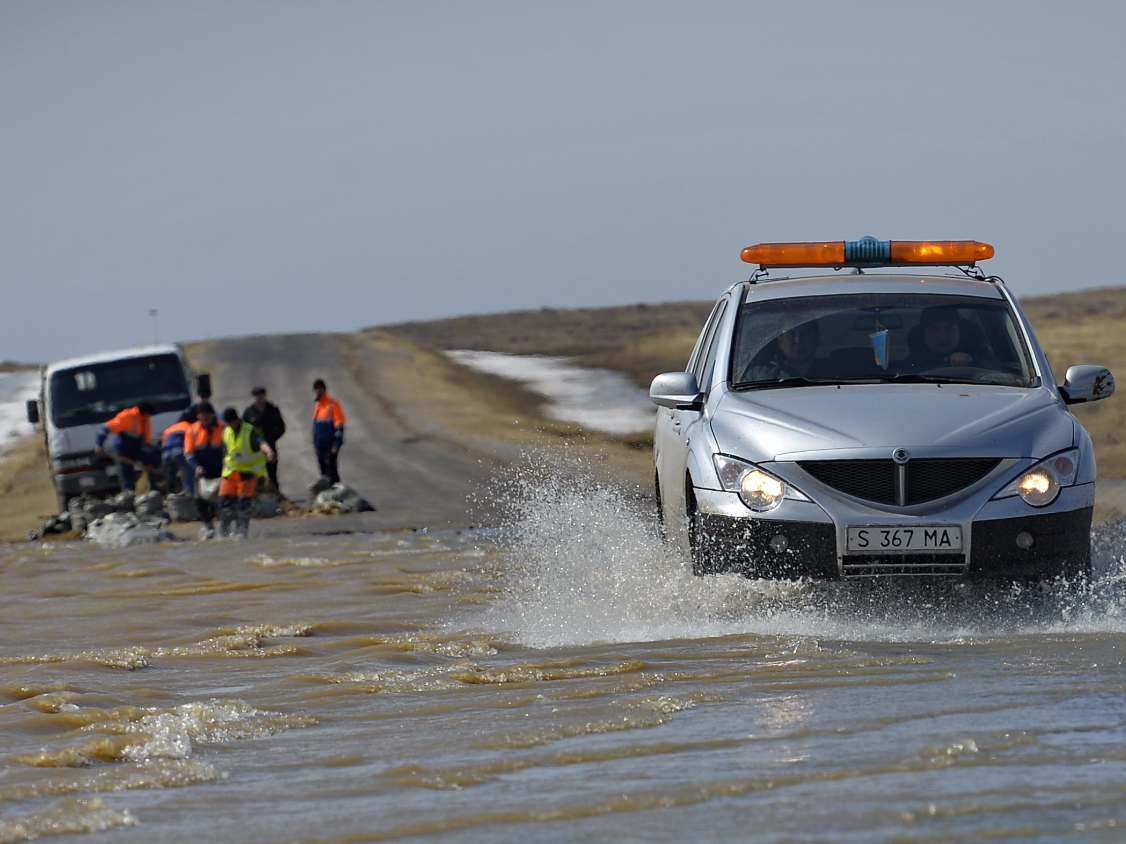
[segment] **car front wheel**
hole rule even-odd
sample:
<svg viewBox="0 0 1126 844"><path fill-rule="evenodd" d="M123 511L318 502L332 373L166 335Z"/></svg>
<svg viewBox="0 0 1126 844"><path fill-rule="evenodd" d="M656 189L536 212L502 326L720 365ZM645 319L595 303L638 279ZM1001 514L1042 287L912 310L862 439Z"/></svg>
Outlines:
<svg viewBox="0 0 1126 844"><path fill-rule="evenodd" d="M690 480L686 487L686 510L689 546L693 573L696 577L720 573L722 569L712 541L703 526L703 519L697 508L696 500Z"/></svg>

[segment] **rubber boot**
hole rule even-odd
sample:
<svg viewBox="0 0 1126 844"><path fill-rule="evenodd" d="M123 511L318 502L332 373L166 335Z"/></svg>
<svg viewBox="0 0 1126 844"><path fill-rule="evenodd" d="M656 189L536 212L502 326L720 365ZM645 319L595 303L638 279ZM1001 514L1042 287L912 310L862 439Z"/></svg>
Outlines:
<svg viewBox="0 0 1126 844"><path fill-rule="evenodd" d="M244 539L248 538L249 527L253 502L253 498L240 498L238 505L237 522L235 533L236 537Z"/></svg>
<svg viewBox="0 0 1126 844"><path fill-rule="evenodd" d="M218 536L224 538L233 535L231 531L231 526L236 518L236 508L234 499L227 496L220 497L218 511L219 529Z"/></svg>

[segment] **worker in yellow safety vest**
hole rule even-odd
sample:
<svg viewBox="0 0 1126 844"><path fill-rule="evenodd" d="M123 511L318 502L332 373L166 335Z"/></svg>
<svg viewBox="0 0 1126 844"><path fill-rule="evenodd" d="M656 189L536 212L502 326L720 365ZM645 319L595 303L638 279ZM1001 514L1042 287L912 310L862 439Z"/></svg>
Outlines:
<svg viewBox="0 0 1126 844"><path fill-rule="evenodd" d="M256 429L248 423L242 421L236 409L230 406L224 411L223 419L226 424L223 433L224 455L218 502L219 510L220 536L228 535L232 520L236 525L233 536L247 538L257 479L267 474L267 461L276 460L275 452Z"/></svg>

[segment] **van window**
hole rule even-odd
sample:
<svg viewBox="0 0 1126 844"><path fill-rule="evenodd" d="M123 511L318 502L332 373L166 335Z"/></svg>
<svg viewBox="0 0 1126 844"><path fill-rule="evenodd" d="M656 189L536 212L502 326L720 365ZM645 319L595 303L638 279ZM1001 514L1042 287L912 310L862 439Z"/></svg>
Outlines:
<svg viewBox="0 0 1126 844"><path fill-rule="evenodd" d="M51 421L58 429L105 422L123 409L134 406L143 399L150 400L156 413L185 410L191 403L189 388L180 358L172 354L105 362L52 372L48 386L48 393Z"/></svg>

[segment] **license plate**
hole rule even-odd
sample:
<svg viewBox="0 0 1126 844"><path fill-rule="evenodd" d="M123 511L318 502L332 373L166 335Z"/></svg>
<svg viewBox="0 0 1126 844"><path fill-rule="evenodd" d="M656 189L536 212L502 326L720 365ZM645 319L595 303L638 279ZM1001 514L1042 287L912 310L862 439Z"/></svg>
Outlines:
<svg viewBox="0 0 1126 844"><path fill-rule="evenodd" d="M852 552L872 553L957 552L962 551L962 531L960 526L924 526L907 527L897 526L881 526L849 527L847 533L847 551Z"/></svg>
<svg viewBox="0 0 1126 844"><path fill-rule="evenodd" d="M79 484L81 488L92 488L96 486L97 480L92 476L86 475L79 478Z"/></svg>

